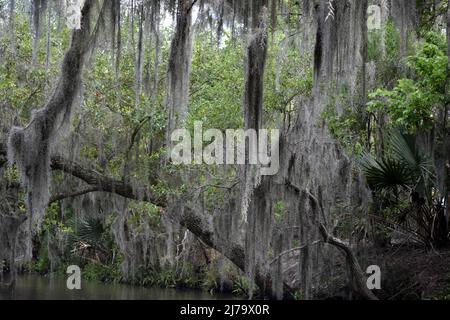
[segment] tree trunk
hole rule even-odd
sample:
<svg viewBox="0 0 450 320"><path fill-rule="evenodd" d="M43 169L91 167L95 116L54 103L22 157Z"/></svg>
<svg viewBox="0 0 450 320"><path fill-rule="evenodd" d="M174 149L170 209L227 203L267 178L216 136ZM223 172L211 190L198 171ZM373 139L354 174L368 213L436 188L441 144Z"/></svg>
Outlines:
<svg viewBox="0 0 450 320"><path fill-rule="evenodd" d="M173 130L181 127L185 122L188 112L189 86L191 67L192 41L192 8L196 1L192 0L178 0L177 11L176 26L171 45L170 55L168 64L167 81L168 90L167 97L168 120L167 131L167 144L171 146L170 139Z"/></svg>
<svg viewBox="0 0 450 320"><path fill-rule="evenodd" d="M16 163L22 178L22 182L27 192L27 207L29 215L29 225L30 237L28 241L28 247L27 258L31 260L32 256L31 247L31 231L34 226L40 226L49 197L49 186L50 154L53 146L64 129L69 128L73 104L81 86L82 80L82 73L85 57L92 45L91 26L91 16L94 6L93 1L85 1L82 11L81 29L73 32L71 45L64 58L60 77L56 89L46 105L42 108L35 111L28 125L23 128L13 127L10 132L8 144L8 155L11 160ZM41 1L35 1L36 5L42 5Z"/></svg>
<svg viewBox="0 0 450 320"><path fill-rule="evenodd" d="M254 0L252 4L252 12L251 17L252 21L252 25L250 37L250 42L247 48L247 64L245 90L244 105L244 113L246 129L253 129L258 130L262 124L263 103L264 93L264 76L268 42L267 37L267 0Z"/></svg>

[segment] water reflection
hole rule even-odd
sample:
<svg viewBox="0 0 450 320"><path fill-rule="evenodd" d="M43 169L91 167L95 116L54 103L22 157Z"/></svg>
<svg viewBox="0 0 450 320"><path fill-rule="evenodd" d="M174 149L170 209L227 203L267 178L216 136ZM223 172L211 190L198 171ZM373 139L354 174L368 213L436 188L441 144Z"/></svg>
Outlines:
<svg viewBox="0 0 450 320"><path fill-rule="evenodd" d="M67 290L65 278L54 275L44 277L37 275L23 275L18 277L15 290L12 295L3 288L0 289L0 300L104 300L188 300L231 299L231 295L211 295L205 292L200 291L152 288L145 288L126 285L116 285L93 282L82 282L82 290Z"/></svg>

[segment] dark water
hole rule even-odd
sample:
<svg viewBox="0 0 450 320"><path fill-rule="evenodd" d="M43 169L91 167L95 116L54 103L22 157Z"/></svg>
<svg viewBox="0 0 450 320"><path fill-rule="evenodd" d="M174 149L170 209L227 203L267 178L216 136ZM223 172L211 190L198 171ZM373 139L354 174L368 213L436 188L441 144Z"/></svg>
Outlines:
<svg viewBox="0 0 450 320"><path fill-rule="evenodd" d="M11 293L6 292L6 289L0 288L0 300L98 300L189 300L232 299L231 295L211 295L205 292L190 290L164 289L158 288L146 288L124 285L117 285L82 281L82 290L68 290L66 286L66 278L53 275L44 277L37 275L23 275L18 277L15 291L11 297Z"/></svg>

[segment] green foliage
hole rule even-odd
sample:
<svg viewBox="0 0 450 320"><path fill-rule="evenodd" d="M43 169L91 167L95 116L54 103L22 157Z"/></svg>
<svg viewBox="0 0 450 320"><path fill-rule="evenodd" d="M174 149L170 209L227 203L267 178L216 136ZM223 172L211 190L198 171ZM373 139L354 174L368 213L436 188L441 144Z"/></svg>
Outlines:
<svg viewBox="0 0 450 320"><path fill-rule="evenodd" d="M213 268L209 268L206 272L203 279L202 284L202 288L207 291L210 292L214 292L214 291L219 289L220 287L220 276L218 273L217 269Z"/></svg>
<svg viewBox="0 0 450 320"><path fill-rule="evenodd" d="M326 107L322 114L322 118L326 123L329 130L333 138L337 140L341 145L352 153L357 154L361 152L365 137L364 130L364 119L362 119L362 115L352 103L349 91L343 90L340 94L336 94ZM343 110L340 112L336 111L339 109Z"/></svg>
<svg viewBox="0 0 450 320"><path fill-rule="evenodd" d="M360 162L367 178L368 183L373 190L380 191L385 189L397 192L397 188L407 188L411 190L416 190L419 186L423 190L430 187L434 178L432 166L431 162L417 151L414 145L413 141L407 141L409 140L396 129L389 136L389 149L387 155L381 159L374 159L370 153L366 152L363 154Z"/></svg>
<svg viewBox="0 0 450 320"><path fill-rule="evenodd" d="M84 241L91 244L96 244L101 242L105 233L105 229L104 229L103 224L99 219L91 217L85 217L84 219L80 219L77 223L76 228L76 235L79 240Z"/></svg>
<svg viewBox="0 0 450 320"><path fill-rule="evenodd" d="M379 160L373 159L371 155L365 152L361 160L362 165L366 175L367 181L372 189L375 190L389 189L394 190L399 187L407 187L412 184L412 173L410 169L395 159L391 158L384 158Z"/></svg>
<svg viewBox="0 0 450 320"><path fill-rule="evenodd" d="M399 126L404 127L409 131L413 133L419 130L430 130L433 126L438 110L442 108L445 103L447 98L445 94L447 58L445 38L441 35L430 31L425 38L425 43L418 49L416 54L408 58L408 66L414 71L415 77L411 78L400 79L397 84L392 90L384 89L379 89L369 95L370 99L368 106L369 111L373 112L381 110L387 113L391 118L393 126Z"/></svg>
<svg viewBox="0 0 450 320"><path fill-rule="evenodd" d="M174 268L167 268L163 270L148 270L144 268L140 268L133 277L129 280L132 284L137 285L148 287L175 288L198 289L202 287L202 283L200 278L198 274L196 274L191 270L185 270L185 272L180 272Z"/></svg>
<svg viewBox="0 0 450 320"><path fill-rule="evenodd" d="M60 239L55 238L55 234L59 233L62 234L70 235L74 232L69 226L65 225L59 216L60 210L59 204L55 202L50 205L47 209L39 236L40 240L40 245L37 258L37 261L34 261L31 267L32 270L39 273L44 274L50 271L56 271L51 269L51 263L49 255L49 247L58 246ZM65 255L58 258L64 259Z"/></svg>
<svg viewBox="0 0 450 320"><path fill-rule="evenodd" d="M277 117L280 113L292 113L296 111L297 107L295 103L297 97L308 97L312 94L313 80L311 57L301 53L296 46L292 44L293 39L288 35L281 33L275 33L272 37L272 42L269 49L266 65L264 103L265 115L268 123L276 123Z"/></svg>
<svg viewBox="0 0 450 320"><path fill-rule="evenodd" d="M294 300L298 300L299 301L304 300L304 298L302 292L299 290L295 290L293 296L294 296Z"/></svg>
<svg viewBox="0 0 450 320"><path fill-rule="evenodd" d="M244 87L243 51L236 45L227 43L222 49L208 43L208 34L201 34L197 39L193 53L190 98L189 122L188 127L193 127L193 121L204 121L204 128L229 129L239 128L243 126L242 102L242 94Z"/></svg>
<svg viewBox="0 0 450 320"><path fill-rule="evenodd" d="M287 214L287 210L286 205L284 201L277 201L275 204L274 209L274 213L275 219L277 223L280 223Z"/></svg>
<svg viewBox="0 0 450 320"><path fill-rule="evenodd" d="M50 260L48 254L48 244L47 246L48 240L49 242L48 236L46 236L39 250L38 257L37 261L34 262L32 266L32 270L41 274L44 274L48 272L50 268Z"/></svg>
<svg viewBox="0 0 450 320"><path fill-rule="evenodd" d="M407 79L401 79L393 91L379 89L369 96L372 100L368 103L369 111L373 111L387 107L387 111L397 125L408 127L410 131L415 131L419 128L430 129L432 126L431 120L433 116L429 99L428 100L429 95L419 89L413 80Z"/></svg>
<svg viewBox="0 0 450 320"><path fill-rule="evenodd" d="M237 296L248 296L250 285L248 277L244 276L239 276L235 279L234 284L233 294Z"/></svg>
<svg viewBox="0 0 450 320"><path fill-rule="evenodd" d="M116 264L110 265L106 265L99 263L93 263L88 264L83 267L82 271L82 275L84 279L91 281L98 281L108 283L119 283L122 279L122 277L119 266Z"/></svg>
<svg viewBox="0 0 450 320"><path fill-rule="evenodd" d="M227 206L228 187L236 183L236 171L200 167L198 176L182 185L170 186L163 178L165 173L180 173L181 167L161 165L166 151L163 147L165 138L166 112L165 108L167 59L170 41L167 30L163 31L159 83L143 90L141 94L136 93L135 72L136 51L130 38L132 25L125 23L122 30L122 43L121 61L117 74L109 46L99 46L86 67L84 74L82 104L75 109L71 138L77 141L76 159L88 163L93 170L121 179L132 178L151 187L155 193L163 196L178 195L191 189L195 185L202 185L205 209ZM216 290L220 287L220 276L215 269L203 270L198 274L190 270L182 273L171 268L155 270L145 267L130 279L125 279L120 270L120 258L113 258L116 248L111 232L111 225L115 212L105 212L106 218L86 217L76 220L72 212L63 212L59 203L54 203L48 209L40 236L41 246L35 270L46 273L50 268L49 247L60 232L70 236L68 248L62 257L61 268L72 262L83 267L83 277L87 280L110 282L128 281L139 285L169 287L178 286ZM50 32L52 44L48 71L46 67L46 41L40 41L36 66L31 67L33 41L30 35L30 20L28 14L17 14L15 23L16 43L13 49L7 36L0 39L0 104L8 110L8 118L4 120L9 125L16 115L20 124L28 122L31 111L44 103L55 84L63 55L70 42L70 30L64 28L60 33L53 24L49 31L43 23L43 33ZM231 129L243 127L242 105L244 86L245 47L229 41L219 48L209 42L210 33L202 33L196 39L193 56L188 127L195 121L203 121L205 128ZM310 97L313 84L311 57L302 55L296 43L297 34L289 34L298 25L298 17L293 14L279 21L288 32L272 30L265 75L264 117L267 127L277 127L281 116L296 112L296 97ZM162 232L160 209L152 205L131 202L128 208L131 213L126 225L139 235L147 226ZM359 118L345 105L343 115L329 114L331 131L346 144L351 145L356 132L360 129ZM235 278L234 293L247 296L249 289L248 278L243 276ZM154 48L145 50L144 71L151 73L154 67ZM286 217L287 205L280 201L276 204L275 218L279 223ZM300 12L299 1L288 0L289 12ZM67 183L63 174L54 174L55 186ZM129 164L129 175L124 178L124 170ZM131 143L133 132L136 139Z"/></svg>
<svg viewBox="0 0 450 320"><path fill-rule="evenodd" d="M392 83L396 81L404 72L404 63L401 58L400 49L401 38L400 34L392 20L389 20L383 30L374 30L369 32L368 39L368 61L372 61L376 63L377 82L381 85L387 85L387 87L391 87ZM383 42L384 37L384 47L379 44Z"/></svg>
<svg viewBox="0 0 450 320"><path fill-rule="evenodd" d="M422 37L426 35L430 30L436 29L436 21L438 21L439 17L445 16L447 14L447 10L448 2L444 1L435 2L430 6L431 2L428 0L416 0L417 10L420 14L419 17L420 19L418 27L416 29L418 34ZM443 20L440 24L446 23Z"/></svg>
<svg viewBox="0 0 450 320"><path fill-rule="evenodd" d="M192 129L194 121L203 121L204 129L213 128L224 130L229 129L243 128L243 116L242 107L245 73L244 69L245 49L229 40L220 48L209 43L210 33L199 34L194 48L191 81L191 89L188 127ZM264 116L266 123L270 124L275 122L281 112L292 112L292 103L297 96L309 96L312 90L312 73L310 59L301 55L298 49L288 44L291 40L281 33L277 31L273 36L273 42L269 48L267 59L265 77ZM285 58L280 59L281 52Z"/></svg>
<svg viewBox="0 0 450 320"><path fill-rule="evenodd" d="M52 28L52 37L55 45L51 45L51 58L48 70L43 69L46 64L46 50L41 50L37 57L36 66L32 68L32 46L33 40L29 35L30 29L28 16L24 15L16 15L15 22L15 47L11 47L10 37L2 36L0 40L0 55L2 62L0 66L0 104L7 109L2 111L5 117L10 114L17 115L24 118L29 118L32 109L41 105L46 97L46 91L51 83L51 78L56 78L59 65L56 61L61 61L62 55L68 44L69 35L68 31L58 33ZM46 33L46 26L44 30Z"/></svg>

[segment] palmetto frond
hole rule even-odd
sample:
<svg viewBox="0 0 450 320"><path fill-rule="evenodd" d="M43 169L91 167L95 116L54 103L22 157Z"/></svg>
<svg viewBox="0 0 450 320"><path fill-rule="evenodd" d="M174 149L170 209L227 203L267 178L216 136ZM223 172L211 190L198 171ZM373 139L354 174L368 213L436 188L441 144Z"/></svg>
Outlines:
<svg viewBox="0 0 450 320"><path fill-rule="evenodd" d="M105 230L102 223L99 219L91 217L86 217L78 219L72 218L67 221L67 223L74 231L71 238L72 242L76 242L81 241L94 245L101 243L105 232Z"/></svg>
<svg viewBox="0 0 450 320"><path fill-rule="evenodd" d="M98 219L90 217L86 217L80 221L78 226L77 235L79 239L94 245L101 242L103 235L105 231L102 222Z"/></svg>
<svg viewBox="0 0 450 320"><path fill-rule="evenodd" d="M394 158L410 169L414 176L415 182L416 184L420 182L427 183L427 181L434 178L433 170L433 166L430 160L421 154L417 149L413 140L405 136L398 130L393 130L389 136L389 145L391 149L391 153L393 158Z"/></svg>
<svg viewBox="0 0 450 320"><path fill-rule="evenodd" d="M386 158L379 160L374 159L370 154L366 152L363 155L360 161L367 179L368 184L373 190L394 189L398 187L407 187L413 183L413 176L411 170L396 159Z"/></svg>
<svg viewBox="0 0 450 320"><path fill-rule="evenodd" d="M370 187L374 190L393 189L397 187L401 187L413 189L419 184L427 185L429 181L434 178L432 166L431 162L425 157L420 154L416 149L413 141L405 136L398 130L394 130L389 134L388 145L388 152L386 156L381 159L375 159L369 152L365 152L361 158L360 161Z"/></svg>

